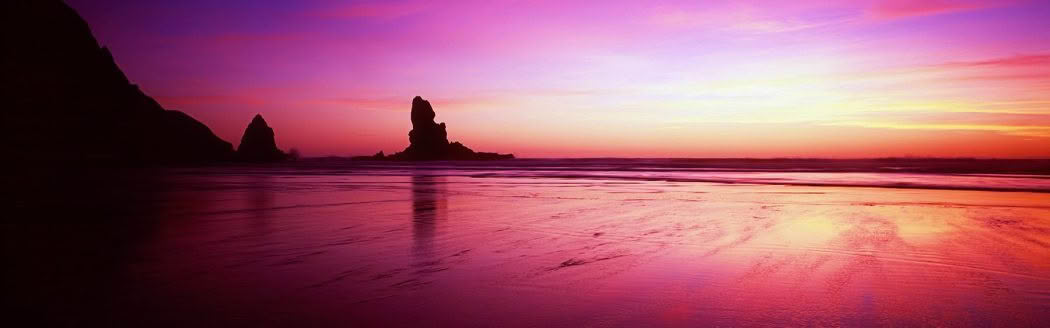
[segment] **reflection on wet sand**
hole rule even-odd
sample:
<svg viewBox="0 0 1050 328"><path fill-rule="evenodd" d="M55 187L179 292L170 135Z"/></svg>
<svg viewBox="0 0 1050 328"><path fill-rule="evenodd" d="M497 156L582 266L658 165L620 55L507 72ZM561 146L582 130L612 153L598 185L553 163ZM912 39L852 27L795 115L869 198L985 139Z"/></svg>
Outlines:
<svg viewBox="0 0 1050 328"><path fill-rule="evenodd" d="M274 177L264 174L256 174L248 177L244 187L245 192L248 193L246 199L247 203L244 207L254 209L252 212L253 219L249 222L255 234L264 235L269 231L272 217L274 211L270 210L274 205L274 192L277 187L273 185Z"/></svg>
<svg viewBox="0 0 1050 328"><path fill-rule="evenodd" d="M444 177L425 175L413 175L411 179L412 213L412 225L413 255L421 262L432 261L435 230L438 222L444 219L446 204Z"/></svg>
<svg viewBox="0 0 1050 328"><path fill-rule="evenodd" d="M422 322L437 326L554 326L1041 326L1050 307L1050 193L793 186L521 177L499 178L441 176L441 172L406 171L400 174L310 175L174 174L155 198L140 200L149 209L134 217L151 223L111 248L121 255L108 258L111 281L103 284L100 277L66 276L62 288L92 283L91 293L110 288L120 293L81 295L78 300L100 295L97 306L69 312L79 323L198 326L234 325L329 326L409 326ZM17 263L32 263L28 254Z"/></svg>

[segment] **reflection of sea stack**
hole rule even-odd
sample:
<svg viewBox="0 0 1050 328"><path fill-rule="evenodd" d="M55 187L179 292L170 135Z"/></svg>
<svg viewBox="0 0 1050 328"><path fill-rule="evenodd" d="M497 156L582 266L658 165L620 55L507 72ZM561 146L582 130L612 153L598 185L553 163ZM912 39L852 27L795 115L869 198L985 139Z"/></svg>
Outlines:
<svg viewBox="0 0 1050 328"><path fill-rule="evenodd" d="M215 136L207 126L183 113L165 109L128 80L106 48L100 47L86 23L72 8L58 0L37 0L33 1L4 1L0 6L0 11L8 13L2 21L4 52L2 65L6 105L0 117L0 127L8 156L29 162L68 163L72 161L123 163L173 163L227 159L234 153L231 145Z"/></svg>
<svg viewBox="0 0 1050 328"><path fill-rule="evenodd" d="M269 127L261 115L257 114L253 119L246 129L237 150L237 159L244 161L278 161L287 158L286 154L277 148L273 129Z"/></svg>
<svg viewBox="0 0 1050 328"><path fill-rule="evenodd" d="M476 152L458 142L448 143L445 123L436 123L434 119L436 115L429 102L416 95L412 102L411 119L413 127L409 134L410 145L402 152L383 158L380 153L367 159L418 160L479 160L508 159L513 158L513 154L504 154Z"/></svg>

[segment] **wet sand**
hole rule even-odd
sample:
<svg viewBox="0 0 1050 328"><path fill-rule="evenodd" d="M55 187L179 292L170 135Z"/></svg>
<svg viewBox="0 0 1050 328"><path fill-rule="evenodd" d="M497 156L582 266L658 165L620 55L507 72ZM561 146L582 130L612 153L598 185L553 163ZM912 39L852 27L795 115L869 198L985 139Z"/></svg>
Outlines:
<svg viewBox="0 0 1050 328"><path fill-rule="evenodd" d="M163 177L165 188L150 197L149 226L113 261L106 284L90 319L71 318L69 322L144 325L411 326L509 326L534 327L681 326L1046 326L1050 307L1050 193L711 183L548 177L469 177L433 169L399 174L310 175L281 172L238 174L223 172L170 174Z"/></svg>

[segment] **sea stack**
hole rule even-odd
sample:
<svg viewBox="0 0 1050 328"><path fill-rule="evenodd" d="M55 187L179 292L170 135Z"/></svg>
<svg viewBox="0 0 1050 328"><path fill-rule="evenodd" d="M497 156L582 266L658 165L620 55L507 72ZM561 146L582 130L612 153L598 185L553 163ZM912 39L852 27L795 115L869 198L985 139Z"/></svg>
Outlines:
<svg viewBox="0 0 1050 328"><path fill-rule="evenodd" d="M237 159L243 161L257 162L278 161L286 159L287 155L276 147L274 130L269 126L260 114L257 114L247 127L237 149Z"/></svg>
<svg viewBox="0 0 1050 328"><path fill-rule="evenodd" d="M437 159L442 157L448 145L446 126L444 122L438 124L434 121L436 114L429 102L418 96L412 100L411 115L412 129L409 133L409 138L410 144L404 152L404 153L420 159Z"/></svg>
<svg viewBox="0 0 1050 328"><path fill-rule="evenodd" d="M366 159L408 160L412 161L423 160L482 160L509 159L513 158L513 154L504 154L476 152L458 142L449 143L445 123L439 123L435 122L436 113L430 103L417 95L412 102L411 115L412 129L409 133L410 145L403 151L383 158L381 152Z"/></svg>
<svg viewBox="0 0 1050 328"><path fill-rule="evenodd" d="M115 165L170 164L227 160L234 154L231 144L220 139L205 125L182 112L167 110L129 81L117 65L108 49L100 46L84 20L71 8L60 0L37 0L33 1L3 1L0 10L6 14L2 20L4 52L2 83L5 89L5 108L0 113L0 128L9 158L25 163L67 165L71 163Z"/></svg>

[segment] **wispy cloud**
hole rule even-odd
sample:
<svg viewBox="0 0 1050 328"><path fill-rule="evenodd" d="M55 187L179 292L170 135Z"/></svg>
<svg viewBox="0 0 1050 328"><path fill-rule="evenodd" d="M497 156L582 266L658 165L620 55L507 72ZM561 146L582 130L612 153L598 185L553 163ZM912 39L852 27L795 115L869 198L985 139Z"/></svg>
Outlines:
<svg viewBox="0 0 1050 328"><path fill-rule="evenodd" d="M863 70L813 77L815 79L829 79L857 84L861 86L881 86L904 92L916 93L930 95L936 91L944 92L961 85L967 85L980 90L986 96L1000 95L1001 91L1020 92L1031 92L1039 88L1050 87L1050 53L1034 53L964 61L949 61L938 63L894 67L872 70Z"/></svg>
<svg viewBox="0 0 1050 328"><path fill-rule="evenodd" d="M1028 137L1050 138L1050 125L1034 126L1026 126L983 124L967 124L933 123L895 122L848 121L850 122L837 122L824 125L841 126L855 126L859 127L901 130L923 130L946 131L973 131L992 132L1006 135Z"/></svg>
<svg viewBox="0 0 1050 328"><path fill-rule="evenodd" d="M841 23L848 21L848 17L840 15L816 18L799 16L798 8L786 6L773 9L742 3L732 3L702 8L675 6L663 6L654 8L648 18L647 22L653 25L672 28L701 28L733 33L756 34L778 33L798 31Z"/></svg>
<svg viewBox="0 0 1050 328"><path fill-rule="evenodd" d="M1050 137L1050 113L1016 113L927 110L901 112L897 111L871 111L852 114L850 118L831 122L825 122L824 125L839 126L856 126L860 127L902 130L934 130L957 131L974 131L991 132L1005 135L1031 137Z"/></svg>
<svg viewBox="0 0 1050 328"><path fill-rule="evenodd" d="M963 11L1008 6L1021 1L999 0L883 0L877 1L869 8L867 13L870 18L877 19L893 19L932 15Z"/></svg>
<svg viewBox="0 0 1050 328"><path fill-rule="evenodd" d="M320 11L311 12L312 15L327 18L340 18L344 19L363 18L386 19L396 18L415 14L423 11L432 6L429 2L420 2L416 1L404 2L399 2L389 1L387 2L361 3L340 7L330 8Z"/></svg>
<svg viewBox="0 0 1050 328"><path fill-rule="evenodd" d="M1028 54L973 61L966 61L950 62L943 64L943 66L952 67L1022 67L1046 65L1050 65L1050 54L1041 53L1043 54Z"/></svg>
<svg viewBox="0 0 1050 328"><path fill-rule="evenodd" d="M262 97L246 96L216 95L190 95L188 96L154 96L153 98L163 105L164 107L175 108L182 106L213 105L263 105L270 102Z"/></svg>
<svg viewBox="0 0 1050 328"><path fill-rule="evenodd" d="M411 96L390 96L388 97L346 97L322 99L306 102L310 104L334 105L345 106L349 109L360 110L378 110L407 111L411 109ZM442 110L454 110L464 108L493 104L497 104L499 102L490 97L481 96L477 97L464 97L460 98L452 97L441 97L425 98L431 103Z"/></svg>
<svg viewBox="0 0 1050 328"><path fill-rule="evenodd" d="M760 34L790 32L835 25L885 21L915 17L1010 6L1025 0L892 0L854 1L839 3L824 1L811 1L801 0L764 5L755 5L751 2L727 1L699 7L691 6L662 6L654 8L648 20L652 24L668 27L685 28L705 28L728 32Z"/></svg>
<svg viewBox="0 0 1050 328"><path fill-rule="evenodd" d="M1042 53L1000 57L981 60L949 62L931 67L933 72L945 72L938 77L946 84L966 84L978 86L985 86L986 92L993 92L997 85L1008 85L1012 92L1041 92L1050 91L1050 54Z"/></svg>

